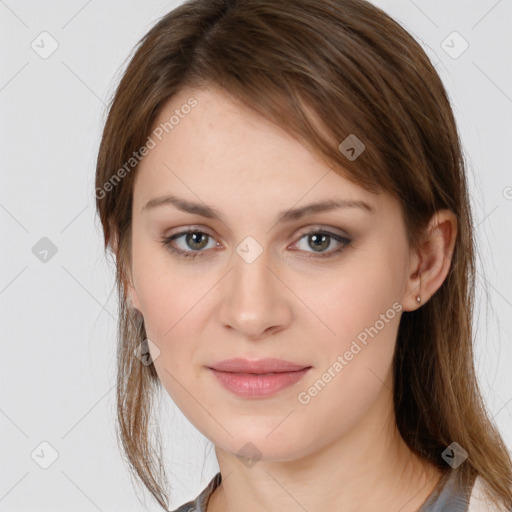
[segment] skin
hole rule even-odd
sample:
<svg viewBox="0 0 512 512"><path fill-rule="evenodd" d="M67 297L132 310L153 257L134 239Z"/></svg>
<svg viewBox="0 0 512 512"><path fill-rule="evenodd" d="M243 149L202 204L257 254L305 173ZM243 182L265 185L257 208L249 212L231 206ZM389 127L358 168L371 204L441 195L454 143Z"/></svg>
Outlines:
<svg viewBox="0 0 512 512"><path fill-rule="evenodd" d="M129 291L133 305L143 314L148 337L161 353L152 350L157 372L165 389L192 424L214 443L223 481L209 501L207 512L307 510L371 511L380 510L417 511L440 479L440 471L412 454L397 432L392 399L392 360L401 313L421 307L441 285L448 273L456 235L456 218L444 209L432 218L424 245L415 250L408 246L400 204L388 194L373 194L340 176L285 131L237 103L219 89L185 89L166 104L155 124L165 121L193 95L199 103L140 163L134 185L132 261ZM236 356L249 358L276 357L314 367L300 382L264 399L241 399L223 388L205 366ZM353 340L395 304L402 307L307 405L299 402L297 394L308 390L350 347ZM359 207L310 214L291 223L275 223L280 211L327 199L365 200L373 209L373 214ZM223 221L181 211L171 205L142 210L147 201L166 194L209 205L221 213ZM186 235L174 241L174 245L187 252L203 252L194 258L178 257L162 244L163 237L184 231L188 226L210 235L203 244L187 245ZM324 229L352 240L335 256L334 251L343 246L333 238L320 249L334 256L322 259L306 233L311 229ZM263 253L249 264L235 249L249 235L263 248ZM248 441L258 449L256 464L248 465L237 453Z"/></svg>

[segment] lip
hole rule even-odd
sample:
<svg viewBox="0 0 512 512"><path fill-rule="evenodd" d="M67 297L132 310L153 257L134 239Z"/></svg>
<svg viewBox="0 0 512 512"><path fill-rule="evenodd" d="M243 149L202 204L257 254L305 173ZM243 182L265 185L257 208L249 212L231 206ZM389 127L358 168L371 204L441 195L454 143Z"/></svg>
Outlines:
<svg viewBox="0 0 512 512"><path fill-rule="evenodd" d="M208 367L211 369L224 372L261 374L275 372L289 372L301 370L310 366L275 358L267 358L256 360L251 360L239 357L218 362Z"/></svg>
<svg viewBox="0 0 512 512"><path fill-rule="evenodd" d="M300 381L312 367L274 358L267 358L253 361L242 358L235 358L216 363L208 367L222 386L235 395L246 398L268 397Z"/></svg>

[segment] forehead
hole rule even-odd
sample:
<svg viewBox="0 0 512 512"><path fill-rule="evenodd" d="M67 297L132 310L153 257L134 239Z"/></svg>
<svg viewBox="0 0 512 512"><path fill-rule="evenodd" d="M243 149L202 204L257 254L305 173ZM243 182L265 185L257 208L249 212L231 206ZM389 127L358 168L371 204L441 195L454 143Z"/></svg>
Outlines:
<svg viewBox="0 0 512 512"><path fill-rule="evenodd" d="M299 202L308 203L316 200L336 198L367 201L375 205L386 198L369 192L335 172L291 135L275 124L245 106L238 103L223 91L215 88L197 89L184 89L165 104L154 123L151 136L155 144L138 166L133 199L139 209L150 199L163 194L176 194L218 205L227 200L235 202L240 198L253 198L258 205L289 207Z"/></svg>

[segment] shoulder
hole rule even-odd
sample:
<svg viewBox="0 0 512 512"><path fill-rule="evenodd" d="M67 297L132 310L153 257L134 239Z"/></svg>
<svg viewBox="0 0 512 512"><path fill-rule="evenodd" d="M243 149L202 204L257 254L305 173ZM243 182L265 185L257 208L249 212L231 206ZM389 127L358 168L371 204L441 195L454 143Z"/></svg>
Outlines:
<svg viewBox="0 0 512 512"><path fill-rule="evenodd" d="M477 476L474 484L472 490L468 507L467 512L511 512L502 506L500 507L491 503L484 495L484 482L480 476Z"/></svg>
<svg viewBox="0 0 512 512"><path fill-rule="evenodd" d="M205 509L198 508L199 504L196 500L191 500L178 508L170 512L203 512L204 510Z"/></svg>
<svg viewBox="0 0 512 512"><path fill-rule="evenodd" d="M203 512L203 509L199 509L198 507L199 503L198 503L197 499L188 502L170 512Z"/></svg>
<svg viewBox="0 0 512 512"><path fill-rule="evenodd" d="M220 484L222 480L221 474L219 471L210 481L208 484L196 498L187 502L171 512L205 512L208 501L210 497L213 492Z"/></svg>

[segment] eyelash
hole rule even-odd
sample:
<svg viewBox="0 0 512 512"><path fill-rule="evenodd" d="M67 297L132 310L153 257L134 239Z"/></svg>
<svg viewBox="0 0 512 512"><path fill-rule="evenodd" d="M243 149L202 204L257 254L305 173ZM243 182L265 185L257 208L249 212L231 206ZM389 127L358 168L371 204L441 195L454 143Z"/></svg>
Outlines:
<svg viewBox="0 0 512 512"><path fill-rule="evenodd" d="M318 253L312 256L306 256L306 258L329 258L338 254L351 244L352 240L329 231L321 229L313 229L301 235L298 240L299 241L308 236L315 234L326 235L343 245L339 248L330 252ZM196 233L203 234L211 238L214 238L210 235L197 229L192 229L180 232L164 238L161 242L168 250L180 257L194 259L200 252L207 252L203 250L195 251L184 251L175 247L172 243L174 240L190 233Z"/></svg>

